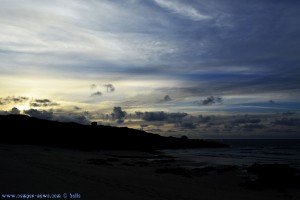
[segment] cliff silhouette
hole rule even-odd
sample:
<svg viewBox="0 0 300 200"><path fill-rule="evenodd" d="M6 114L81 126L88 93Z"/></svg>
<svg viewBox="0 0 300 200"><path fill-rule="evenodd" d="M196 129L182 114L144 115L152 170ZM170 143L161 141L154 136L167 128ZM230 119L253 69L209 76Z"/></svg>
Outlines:
<svg viewBox="0 0 300 200"><path fill-rule="evenodd" d="M215 142L196 139L189 139L185 137L180 138L170 137L164 137L156 134L148 133L144 131L127 128L122 128L92 124L93 125L83 125L75 123L66 123L39 119L23 115L2 115L0 118L0 125L2 129L0 136L0 143L13 144L49 145L54 146L93 149L117 149L140 150L154 150L163 149L186 148L209 148L228 147L224 144Z"/></svg>

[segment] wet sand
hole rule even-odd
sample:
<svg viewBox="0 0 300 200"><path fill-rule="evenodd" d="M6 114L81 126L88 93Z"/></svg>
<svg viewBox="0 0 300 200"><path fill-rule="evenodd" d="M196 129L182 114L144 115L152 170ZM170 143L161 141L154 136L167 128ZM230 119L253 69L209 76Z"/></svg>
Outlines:
<svg viewBox="0 0 300 200"><path fill-rule="evenodd" d="M199 173L191 173L185 174L177 173L156 173L159 172L168 172L169 168L175 169L179 167L180 163L176 162L176 158L168 157L158 153L127 151L104 150L94 151L88 151L50 147L23 145L8 145L0 144L0 157L1 161L0 170L0 194L14 193L23 194L67 194L70 200L72 194L78 199L127 200L137 199L138 200L154 200L165 199L174 200L181 199L185 200L228 199L232 200L251 199L270 199L274 200L279 199L300 199L300 195L298 189L286 189L282 191L272 189L256 190L252 190L239 185L246 179L238 169L224 170L204 170Z"/></svg>

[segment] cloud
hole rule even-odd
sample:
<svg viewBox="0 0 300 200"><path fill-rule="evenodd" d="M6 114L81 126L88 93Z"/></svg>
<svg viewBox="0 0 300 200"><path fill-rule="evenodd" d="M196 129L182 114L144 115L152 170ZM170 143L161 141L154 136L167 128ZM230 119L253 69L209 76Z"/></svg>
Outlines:
<svg viewBox="0 0 300 200"><path fill-rule="evenodd" d="M191 6L184 4L178 2L174 0L153 0L161 7L167 9L175 13L190 19L193 20L197 21L211 19L211 17L200 13L200 12Z"/></svg>
<svg viewBox="0 0 300 200"><path fill-rule="evenodd" d="M127 113L124 111L123 111L121 107L114 107L113 109L113 113L111 114L113 119L117 119L119 123L123 122L123 118L125 117Z"/></svg>
<svg viewBox="0 0 300 200"><path fill-rule="evenodd" d="M255 118L244 117L240 117L240 118L235 119L231 121L232 126L233 125L246 124L248 123L249 124L256 124L261 122L261 119Z"/></svg>
<svg viewBox="0 0 300 200"><path fill-rule="evenodd" d="M43 71L52 72L62 72L65 74L73 73L82 75L82 71L86 74L95 74L94 72L119 71L124 71L124 63L135 66L140 66L144 68L143 63L158 60L160 56L169 53L174 52L172 42L168 42L161 38L149 33L156 29L155 33L163 30L161 19L152 19L147 16L162 16L148 3L137 2L134 4L115 1L91 1L84 3L76 0L68 3L60 2L55 2L47 0L40 2L31 1L26 3L13 0L8 1L4 0L0 9L0 18L4 20L1 26L1 34L3 38L0 45L6 48L0 50L0 57L6 65L14 66L22 72L33 73L37 67ZM4 69L11 74L13 71L8 68ZM15 58L14 62L8 62L13 57ZM52 67L50 71L48 67Z"/></svg>
<svg viewBox="0 0 300 200"><path fill-rule="evenodd" d="M51 100L47 99L35 99L35 102L40 103L51 103Z"/></svg>
<svg viewBox="0 0 300 200"><path fill-rule="evenodd" d="M191 121L185 120L187 121L183 121L181 122L176 124L176 127L180 127L186 129L196 129L197 128L196 124Z"/></svg>
<svg viewBox="0 0 300 200"><path fill-rule="evenodd" d="M222 97L208 96L210 97L208 97L205 99L201 101L198 101L194 102L195 104L199 105L208 106L206 105L211 105L215 104L220 103L223 101Z"/></svg>
<svg viewBox="0 0 300 200"><path fill-rule="evenodd" d="M21 2L17 0L2 0L0 10L1 26L0 57L1 63L0 70L1 94L28 94L32 91L41 91L48 97L57 95L73 102L83 102L87 96L83 88L88 89L90 83L95 83L100 79L108 83L112 82L118 86L118 94L102 96L110 104L104 109L110 109L115 105L119 105L120 99L126 101L136 95L151 97L151 93L161 89L161 93L153 98L151 102L156 102L166 94L170 94L177 99L170 105L163 105L157 110L167 110L173 112L200 112L204 109L213 109L214 105L204 107L203 101L199 101L200 108L191 103L198 97L204 97L214 94L241 100L245 96L255 99L261 99L265 102L272 98L281 103L281 97L293 102L300 98L299 62L300 40L298 34L300 30L299 24L300 14L297 9L300 4L297 0L292 3L287 1L255 0L245 2L228 0L196 1L162 0L150 1L133 1L125 3L121 1L89 1L85 2L76 0L59 2L50 0ZM147 110L154 110L154 105L145 101L136 101L135 106ZM97 103L96 98L89 101L91 108ZM61 88L57 86L57 79L61 79ZM97 85L104 94L103 86ZM172 84L161 84L167 80ZM142 87L136 83L147 84ZM6 103L1 100L0 104Z"/></svg>
<svg viewBox="0 0 300 200"><path fill-rule="evenodd" d="M221 97L217 97L212 96L208 97L204 100L202 102L203 105L209 105L213 104L220 103L222 102L222 98Z"/></svg>
<svg viewBox="0 0 300 200"><path fill-rule="evenodd" d="M243 125L243 128L252 131L250 130L256 129L260 129L265 128L265 125L261 124L247 124Z"/></svg>
<svg viewBox="0 0 300 200"><path fill-rule="evenodd" d="M93 90L97 88L97 85L95 84L91 84L90 88Z"/></svg>
<svg viewBox="0 0 300 200"><path fill-rule="evenodd" d="M275 104L275 101L273 100L269 100L270 105L271 104Z"/></svg>
<svg viewBox="0 0 300 200"><path fill-rule="evenodd" d="M102 96L102 92L98 91L96 92L91 94L91 97L100 96Z"/></svg>
<svg viewBox="0 0 300 200"><path fill-rule="evenodd" d="M167 119L167 115L163 112L162 111L160 112L145 112L143 115L142 119L146 121L165 121Z"/></svg>
<svg viewBox="0 0 300 200"><path fill-rule="evenodd" d="M16 115L20 114L20 110L18 108L14 107L13 107L10 112L10 114L15 114Z"/></svg>
<svg viewBox="0 0 300 200"><path fill-rule="evenodd" d="M81 110L83 108L76 106L74 106L74 109L77 110Z"/></svg>
<svg viewBox="0 0 300 200"><path fill-rule="evenodd" d="M175 113L166 113L167 117L167 122L172 123L176 123L183 120L187 115L188 117L188 114L186 113L182 113L179 112Z"/></svg>
<svg viewBox="0 0 300 200"><path fill-rule="evenodd" d="M58 106L59 104L48 99L37 99L29 100L29 98L27 97L21 96L17 97L13 96L7 96L9 97L1 98L0 99L0 105L15 104L21 104L28 103L29 101L29 105L32 107L45 107L54 106Z"/></svg>
<svg viewBox="0 0 300 200"><path fill-rule="evenodd" d="M197 120L199 124L200 123L205 123L203 124L208 123L211 121L212 121L212 117L208 116L205 116L199 115Z"/></svg>
<svg viewBox="0 0 300 200"><path fill-rule="evenodd" d="M296 118L287 118L283 117L285 118L277 119L275 121L271 122L276 125L292 126L300 126L300 119Z"/></svg>
<svg viewBox="0 0 300 200"><path fill-rule="evenodd" d="M90 122L84 114L74 114L65 112L64 114L56 114L51 111L41 110L34 109L30 109L28 110L24 110L24 114L26 114L32 117L38 118L41 119L56 121L65 122L73 122L83 124L90 124ZM15 112L16 112L15 108L14 111ZM13 110L10 112L11 113Z"/></svg>
<svg viewBox="0 0 300 200"><path fill-rule="evenodd" d="M164 98L164 101L172 101L172 98L168 95L167 94Z"/></svg>
<svg viewBox="0 0 300 200"><path fill-rule="evenodd" d="M85 124L86 125L90 124L90 120L88 119L87 118L87 117L82 114L65 114L61 115L55 115L53 118L53 120L56 120L62 122L73 122L81 124Z"/></svg>
<svg viewBox="0 0 300 200"><path fill-rule="evenodd" d="M7 96L9 97L1 98L0 99L0 105L5 105L13 103L23 103L28 101L30 99L27 97L21 96L17 97L13 96Z"/></svg>
<svg viewBox="0 0 300 200"><path fill-rule="evenodd" d="M24 110L24 113L32 117L35 117L41 119L52 120L54 115L53 116L53 112L48 111L44 110L30 109L28 110Z"/></svg>
<svg viewBox="0 0 300 200"><path fill-rule="evenodd" d="M9 113L7 111L1 110L0 111L0 115L8 115Z"/></svg>
<svg viewBox="0 0 300 200"><path fill-rule="evenodd" d="M283 112L282 115L286 116L295 115L297 113L290 111L286 111L288 112Z"/></svg>
<svg viewBox="0 0 300 200"><path fill-rule="evenodd" d="M147 121L164 121L170 123L174 123L181 122L184 117L188 115L187 113L168 113L161 111L157 111L159 112L136 112L136 114L144 120Z"/></svg>
<svg viewBox="0 0 300 200"><path fill-rule="evenodd" d="M107 93L114 92L115 91L115 87L111 84L105 84L104 86L106 87L106 91Z"/></svg>
<svg viewBox="0 0 300 200"><path fill-rule="evenodd" d="M11 114L16 115L20 114L21 112L18 108L14 107L10 110L8 111L6 111L0 110L0 115L7 115Z"/></svg>
<svg viewBox="0 0 300 200"><path fill-rule="evenodd" d="M30 106L33 107L45 107L58 106L59 104L48 99L34 99L34 100L30 102Z"/></svg>
<svg viewBox="0 0 300 200"><path fill-rule="evenodd" d="M165 95L163 99L159 100L158 103L162 103L172 101L173 100L169 95Z"/></svg>

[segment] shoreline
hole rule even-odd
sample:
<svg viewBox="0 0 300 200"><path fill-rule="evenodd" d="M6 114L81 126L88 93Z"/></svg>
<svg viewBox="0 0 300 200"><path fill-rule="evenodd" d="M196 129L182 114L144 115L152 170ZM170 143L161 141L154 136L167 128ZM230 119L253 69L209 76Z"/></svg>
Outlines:
<svg viewBox="0 0 300 200"><path fill-rule="evenodd" d="M0 167L0 193L77 193L81 195L81 199L142 199L140 200L157 199L227 199L296 199L300 197L299 190L291 188L280 191L273 189L253 190L240 185L245 179L234 166L230 168L222 168L182 169L177 158L159 153L152 153L132 151L110 150L88 151L51 147L24 145L14 145L0 144L0 156L2 163Z"/></svg>

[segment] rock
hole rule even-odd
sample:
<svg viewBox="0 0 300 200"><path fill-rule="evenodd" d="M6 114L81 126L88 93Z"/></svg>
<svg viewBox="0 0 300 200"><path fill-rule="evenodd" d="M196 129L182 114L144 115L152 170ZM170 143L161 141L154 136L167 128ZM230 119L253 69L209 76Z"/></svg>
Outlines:
<svg viewBox="0 0 300 200"><path fill-rule="evenodd" d="M298 170L286 164L254 164L247 169L248 173L256 175L256 179L252 181L248 181L244 183L244 185L250 188L255 189L260 189L271 188L281 190L285 188L300 188L300 178L298 172Z"/></svg>

